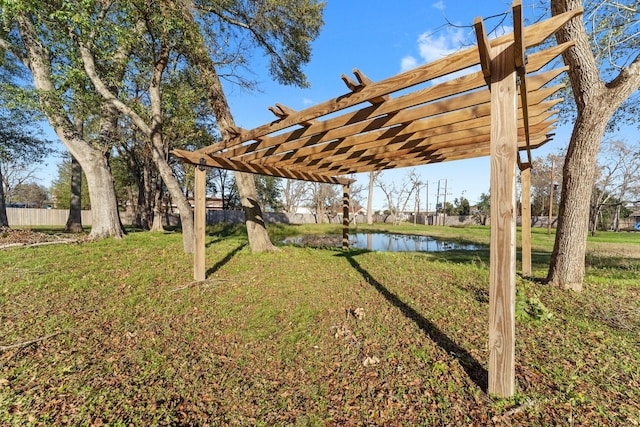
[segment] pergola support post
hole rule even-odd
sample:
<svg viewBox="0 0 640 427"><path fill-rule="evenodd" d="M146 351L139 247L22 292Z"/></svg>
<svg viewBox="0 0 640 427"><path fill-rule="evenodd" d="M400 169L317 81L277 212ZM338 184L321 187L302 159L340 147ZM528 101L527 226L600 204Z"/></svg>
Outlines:
<svg viewBox="0 0 640 427"><path fill-rule="evenodd" d="M201 164L195 167L194 203L194 264L194 281L202 281L206 279L205 260L205 239L206 217L206 168Z"/></svg>
<svg viewBox="0 0 640 427"><path fill-rule="evenodd" d="M343 250L347 250L349 247L349 213L350 199L349 184L343 184L343 225L342 248Z"/></svg>
<svg viewBox="0 0 640 427"><path fill-rule="evenodd" d="M522 274L523 277L529 277L532 275L531 256L531 168L529 164L520 171L521 181L521 252Z"/></svg>
<svg viewBox="0 0 640 427"><path fill-rule="evenodd" d="M517 103L516 72L513 60L513 44L495 46L490 49L491 61L491 141L490 145L491 167L491 215L489 315L489 349L488 392L501 397L511 397L515 391L515 292L516 238L516 177L515 173L517 154Z"/></svg>

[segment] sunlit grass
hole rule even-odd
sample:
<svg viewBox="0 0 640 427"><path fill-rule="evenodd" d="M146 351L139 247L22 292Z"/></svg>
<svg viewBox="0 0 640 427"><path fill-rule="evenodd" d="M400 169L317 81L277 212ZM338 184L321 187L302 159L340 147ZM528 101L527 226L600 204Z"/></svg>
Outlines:
<svg viewBox="0 0 640 427"><path fill-rule="evenodd" d="M588 254L585 290L579 295L518 277L517 288L528 302L539 300L552 315L549 319L522 318L517 324L517 395L511 399L494 399L486 395L489 251L435 253L392 253L286 246L275 252L252 255L243 226L215 226L208 229L206 253L207 282L192 282L192 258L183 254L180 233L130 233L126 239L4 250L0 262L0 346L5 346L59 333L36 343L0 352L0 425L205 425L392 425L490 424L537 425L631 425L639 420L640 357L637 346L640 292L637 282L638 258L618 254L619 249L636 244L631 233L613 243L589 242L606 245ZM488 240L488 227L427 227L407 225L374 227L376 231L411 232L482 243ZM543 278L553 243L544 230L534 230L534 273ZM294 234L341 233L341 225L269 227L272 238ZM607 244L615 245L615 251L607 252Z"/></svg>

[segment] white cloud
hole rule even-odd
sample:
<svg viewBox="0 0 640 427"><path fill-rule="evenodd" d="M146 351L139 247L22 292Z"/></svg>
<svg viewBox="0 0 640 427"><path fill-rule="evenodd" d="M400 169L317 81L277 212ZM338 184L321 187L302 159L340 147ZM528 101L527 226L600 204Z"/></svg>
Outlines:
<svg viewBox="0 0 640 427"><path fill-rule="evenodd" d="M427 63L440 59L454 52L460 48L464 42L465 36L464 30L460 28L455 28L451 27L444 30L438 36L428 31L420 35L418 39L418 48L420 56Z"/></svg>
<svg viewBox="0 0 640 427"><path fill-rule="evenodd" d="M417 62L416 58L410 55L403 57L401 61L401 71L403 72L411 69L416 67L418 65Z"/></svg>
<svg viewBox="0 0 640 427"><path fill-rule="evenodd" d="M441 11L443 11L445 8L444 2L441 0L432 5L432 7Z"/></svg>
<svg viewBox="0 0 640 427"><path fill-rule="evenodd" d="M308 98L303 98L302 102L304 106L308 105L312 105L314 104L312 100Z"/></svg>
<svg viewBox="0 0 640 427"><path fill-rule="evenodd" d="M417 47L419 58L409 55L406 56L401 59L401 68L403 72L421 65L419 63L430 63L443 58L461 49L476 43L474 38L471 40L468 39L474 35L464 28L447 27L435 33L431 31L427 31L420 35L417 40ZM438 83L468 74L470 70L460 70L459 72L453 73L433 80L432 83Z"/></svg>

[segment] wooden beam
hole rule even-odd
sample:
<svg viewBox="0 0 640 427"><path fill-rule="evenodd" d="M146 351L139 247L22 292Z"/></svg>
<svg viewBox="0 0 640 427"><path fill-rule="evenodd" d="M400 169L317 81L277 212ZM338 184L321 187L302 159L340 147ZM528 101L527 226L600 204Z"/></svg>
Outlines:
<svg viewBox="0 0 640 427"><path fill-rule="evenodd" d="M521 265L522 277L530 277L532 273L531 264L531 168L529 163L529 165L520 170L521 180Z"/></svg>
<svg viewBox="0 0 640 427"><path fill-rule="evenodd" d="M516 72L514 64L514 48L512 44L497 46L491 50L491 87L492 117L490 150L491 160L491 214L489 310L489 374L488 393L502 397L514 396L515 388L515 283L516 245L516 212L515 199L516 189L515 170L517 154L517 103Z"/></svg>
<svg viewBox="0 0 640 427"><path fill-rule="evenodd" d="M293 170L238 161L228 159L218 156L201 156L196 152L192 152L185 150L174 149L170 152L184 161L197 165L203 158L207 166L250 173L308 181L335 184L345 184L353 181L353 180L336 176L325 175L321 173L313 171Z"/></svg>
<svg viewBox="0 0 640 427"><path fill-rule="evenodd" d="M349 193L350 187L347 183L343 187L343 224L342 247L343 250L347 250L349 247L349 222L350 191Z"/></svg>
<svg viewBox="0 0 640 427"><path fill-rule="evenodd" d="M477 42L479 61L485 81L490 85L491 67L491 44L489 41L484 25L483 21L480 17L474 18L474 25Z"/></svg>
<svg viewBox="0 0 640 427"><path fill-rule="evenodd" d="M514 57L516 69L524 67L526 62L525 53L524 28L521 0L514 0L512 7L512 15L514 23Z"/></svg>
<svg viewBox="0 0 640 427"><path fill-rule="evenodd" d="M202 281L206 279L205 254L205 240L206 218L206 168L201 165L195 167L194 203L194 226L194 281Z"/></svg>

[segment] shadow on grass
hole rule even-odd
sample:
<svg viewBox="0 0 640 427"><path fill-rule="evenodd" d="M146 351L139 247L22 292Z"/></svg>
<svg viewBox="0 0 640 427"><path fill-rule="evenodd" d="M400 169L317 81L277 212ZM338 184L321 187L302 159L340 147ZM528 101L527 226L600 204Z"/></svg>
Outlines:
<svg viewBox="0 0 640 427"><path fill-rule="evenodd" d="M389 302L401 311L405 317L412 321L433 341L440 347L457 359L471 380L479 387L486 392L488 388L488 371L467 351L458 345L444 333L433 323L419 313L412 307L403 301L396 295L379 282L353 258L364 251L349 251L337 255L346 258L353 268Z"/></svg>
<svg viewBox="0 0 640 427"><path fill-rule="evenodd" d="M245 247L248 243L243 243L238 246L232 250L223 258L207 270L204 277L208 277L213 274L221 268L232 259L235 255L237 253Z"/></svg>

